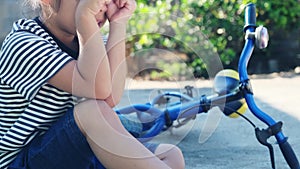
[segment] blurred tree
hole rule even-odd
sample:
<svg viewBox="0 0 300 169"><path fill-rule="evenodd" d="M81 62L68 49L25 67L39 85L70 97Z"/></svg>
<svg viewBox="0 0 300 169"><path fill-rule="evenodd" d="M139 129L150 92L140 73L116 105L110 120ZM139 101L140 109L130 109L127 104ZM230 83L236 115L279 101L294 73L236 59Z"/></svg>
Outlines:
<svg viewBox="0 0 300 169"><path fill-rule="evenodd" d="M134 51L143 50L154 48L173 50L187 54L189 59L185 62L192 67L195 77L208 77L207 69L212 69L213 65L217 62L215 54L218 55L224 67L232 67L236 68L236 62L241 51L244 38L242 30L244 22L244 10L245 4L252 2L256 4L257 8L257 16L258 24L262 24L268 26L270 33L270 37L279 32L287 34L292 30L296 30L300 28L300 2L293 0L271 0L267 1L253 0L225 0L223 1L213 0L137 0L138 6L135 14L130 21L129 31L130 35L128 42ZM258 55L272 55L271 49L260 52L256 51ZM209 72L218 72L218 68Z"/></svg>

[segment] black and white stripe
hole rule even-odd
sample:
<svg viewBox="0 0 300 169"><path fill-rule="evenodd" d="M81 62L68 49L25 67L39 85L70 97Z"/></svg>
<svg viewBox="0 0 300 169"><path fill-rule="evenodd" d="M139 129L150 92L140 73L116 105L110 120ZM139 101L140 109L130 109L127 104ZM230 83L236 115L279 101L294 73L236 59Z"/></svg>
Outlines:
<svg viewBox="0 0 300 169"><path fill-rule="evenodd" d="M36 136L41 134L49 128L52 122L56 121L67 110L76 103L76 98L70 94L60 90L48 84L47 81L49 79L67 63L73 59L68 54L60 50L56 43L47 32L43 29L33 20L21 19L14 24L11 32L6 38L3 43L0 54L0 169L6 169L7 167L21 149Z"/></svg>

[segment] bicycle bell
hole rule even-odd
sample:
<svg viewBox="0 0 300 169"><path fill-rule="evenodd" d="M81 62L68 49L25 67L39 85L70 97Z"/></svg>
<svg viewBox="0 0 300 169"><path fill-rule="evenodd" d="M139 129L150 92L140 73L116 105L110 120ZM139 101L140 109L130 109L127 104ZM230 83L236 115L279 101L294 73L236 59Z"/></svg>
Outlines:
<svg viewBox="0 0 300 169"><path fill-rule="evenodd" d="M267 28L263 27L264 26L260 26L256 28L255 33L256 45L259 49L263 49L267 47L268 46L269 36Z"/></svg>

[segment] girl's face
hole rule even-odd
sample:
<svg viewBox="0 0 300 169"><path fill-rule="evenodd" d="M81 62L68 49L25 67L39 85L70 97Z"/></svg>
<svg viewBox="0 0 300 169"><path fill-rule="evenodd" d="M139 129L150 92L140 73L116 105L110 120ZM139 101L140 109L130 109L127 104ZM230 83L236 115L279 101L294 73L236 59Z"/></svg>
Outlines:
<svg viewBox="0 0 300 169"><path fill-rule="evenodd" d="M49 22L48 23L47 19L44 21L46 25L49 29L57 38L69 36L76 36L75 15L77 7L77 5L80 0L50 0L50 4L53 9L53 13L52 15L50 14ZM107 8L105 5L101 11L95 16L95 18L98 23L99 27L103 26L107 19L106 14ZM47 18L47 16L44 17Z"/></svg>

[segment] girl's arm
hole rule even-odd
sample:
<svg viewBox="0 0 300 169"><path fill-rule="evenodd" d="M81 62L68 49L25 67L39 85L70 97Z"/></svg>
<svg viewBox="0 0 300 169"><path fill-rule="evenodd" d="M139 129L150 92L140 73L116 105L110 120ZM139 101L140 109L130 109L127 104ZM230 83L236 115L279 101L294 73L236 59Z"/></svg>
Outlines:
<svg viewBox="0 0 300 169"><path fill-rule="evenodd" d="M112 92L110 96L105 101L112 107L119 103L123 93L124 89L127 72L126 57L125 58L126 52L125 46L126 32L126 26L129 19L136 7L136 2L133 0L113 0L108 6L107 16L110 22L110 27L109 38L107 43L107 47L108 55L110 66L112 82Z"/></svg>
<svg viewBox="0 0 300 169"><path fill-rule="evenodd" d="M71 93L74 95L81 97L92 98L104 100L111 94L112 87L111 86L111 77L110 66L107 55L105 47L103 43L101 34L95 16L102 7L101 5L106 5L104 0L99 3L99 0L87 0L83 1L79 1L75 16L77 32L79 40L80 48L80 53L79 57L77 61L74 60L65 65L58 73L49 80L49 83L63 90Z"/></svg>
<svg viewBox="0 0 300 169"><path fill-rule="evenodd" d="M112 92L110 96L105 100L111 107L113 107L117 104L118 104L122 96L125 86L125 82L127 73L126 54L125 44L126 34L126 24L120 23L112 23L111 21L110 26L110 31L106 49L107 49L108 56L110 67L112 82Z"/></svg>

